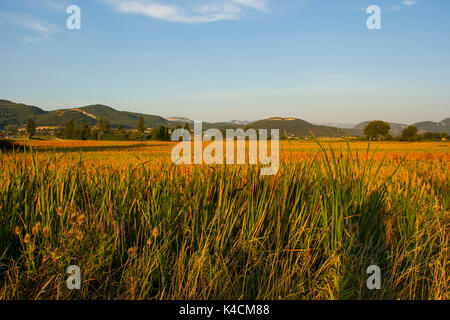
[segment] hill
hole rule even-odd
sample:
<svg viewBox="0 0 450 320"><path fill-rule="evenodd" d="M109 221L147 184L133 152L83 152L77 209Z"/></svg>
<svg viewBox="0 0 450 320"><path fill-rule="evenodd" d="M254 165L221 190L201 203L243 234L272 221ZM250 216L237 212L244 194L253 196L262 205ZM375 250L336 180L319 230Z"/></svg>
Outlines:
<svg viewBox="0 0 450 320"><path fill-rule="evenodd" d="M183 126L187 123L193 130L193 121L187 118L175 117L166 119L159 116L117 110L109 106L98 104L69 109L64 109L52 111L45 111L37 107L13 102L6 100L0 100L0 130L4 130L7 125L24 126L29 118L33 118L39 127L64 127L67 120L73 119L77 125L85 123L89 126L94 126L100 117L108 120L113 127L121 126L126 129L136 129L139 117L143 116L145 128L152 128L162 125L170 127ZM334 126L313 124L297 118L286 118L274 117L253 122L243 121L219 122L213 123L203 122L203 129L206 130L211 128L224 129L230 128L279 129L281 134L285 134L296 136L309 136L311 132L316 136L323 137L362 136L364 127L370 122L366 121L351 128L338 128ZM450 133L450 117L439 122L426 121L413 124L419 129L419 133L427 132L445 132ZM399 136L407 124L391 123L391 136Z"/></svg>
<svg viewBox="0 0 450 320"><path fill-rule="evenodd" d="M450 133L450 118L447 118L439 122L426 121L413 124L413 126L415 126L419 129L419 133L426 132L434 132L441 133L443 132Z"/></svg>
<svg viewBox="0 0 450 320"><path fill-rule="evenodd" d="M89 117L80 112L73 109L65 109L63 110L59 110L46 112L43 114L39 115L35 118L37 126L62 127L64 126L67 120L74 120L77 125L79 125L83 122L90 126L96 125L96 120Z"/></svg>
<svg viewBox="0 0 450 320"><path fill-rule="evenodd" d="M334 127L315 125L303 120L294 118L284 118L274 117L276 118L271 118L254 122L246 126L251 128L260 129L280 129L280 135L284 134L285 131L288 135L303 136L308 136L312 133L317 136L322 137L339 137L349 135L353 135L357 132L352 129L343 129Z"/></svg>
<svg viewBox="0 0 450 320"><path fill-rule="evenodd" d="M170 122L159 116L128 112L115 110L116 109L103 105L91 105L83 107L70 109L64 109L52 111L45 111L37 107L12 102L5 100L0 100L0 129L4 129L6 126L11 125L23 126L31 118L35 119L37 126L64 127L67 120L73 119L78 126L83 122L90 126L96 125L98 118L108 119L112 126L121 126L128 129L136 128L140 115L144 118L145 127L156 127L160 125L170 126Z"/></svg>
<svg viewBox="0 0 450 320"><path fill-rule="evenodd" d="M92 105L79 108L80 112L91 117L93 119L98 119L100 116L104 119L108 119L111 125L115 126L120 125L124 128L136 128L138 121L139 117L142 116L144 120L145 126L148 128L152 127L156 127L160 125L164 125L166 126L171 125L169 121L159 116L128 112L124 111L119 111L112 108L108 106L102 105Z"/></svg>
<svg viewBox="0 0 450 320"><path fill-rule="evenodd" d="M36 118L41 115L45 114L46 112L38 107L15 103L7 100L0 100L0 129L4 129L7 125L24 125L28 119L32 118Z"/></svg>

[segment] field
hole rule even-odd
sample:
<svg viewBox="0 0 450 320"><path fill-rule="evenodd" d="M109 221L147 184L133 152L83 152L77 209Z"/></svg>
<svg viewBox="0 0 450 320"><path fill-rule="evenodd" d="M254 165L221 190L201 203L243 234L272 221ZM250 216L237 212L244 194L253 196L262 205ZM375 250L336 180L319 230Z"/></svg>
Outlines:
<svg viewBox="0 0 450 320"><path fill-rule="evenodd" d="M257 166L246 165L234 166L173 166L170 159L173 142L118 142L50 140L25 142L26 150L19 152L1 152L0 159L0 299L450 299L449 276L450 188L449 184L450 144L446 142L377 142L369 144L364 142L326 141L316 142L280 141L281 170L274 176L261 176ZM68 290L66 268L78 264L82 273L82 290ZM381 290L368 290L366 268L374 264L381 268Z"/></svg>

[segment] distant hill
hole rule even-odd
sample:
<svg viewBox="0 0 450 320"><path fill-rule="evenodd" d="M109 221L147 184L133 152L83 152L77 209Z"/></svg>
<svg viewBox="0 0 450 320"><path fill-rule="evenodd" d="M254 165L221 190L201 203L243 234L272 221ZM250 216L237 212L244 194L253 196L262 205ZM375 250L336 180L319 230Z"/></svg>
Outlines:
<svg viewBox="0 0 450 320"><path fill-rule="evenodd" d="M389 123L391 127L389 134L393 136L400 136L402 132L408 125L404 124L396 123L389 122ZM365 134L363 132L364 129L370 121L365 121L363 122L358 124L353 128L359 131L361 135Z"/></svg>
<svg viewBox="0 0 450 320"><path fill-rule="evenodd" d="M242 120L231 120L230 123L237 125L247 125L251 123L252 123L252 121L244 120L240 121Z"/></svg>
<svg viewBox="0 0 450 320"><path fill-rule="evenodd" d="M354 128L355 124L353 123L343 123L325 122L322 122L318 123L312 123L316 125L327 126L335 127L345 129L350 129Z"/></svg>
<svg viewBox="0 0 450 320"><path fill-rule="evenodd" d="M45 111L37 107L27 105L23 104L18 104L10 101L4 100L0 100L0 129L2 129L8 125L21 125L25 124L27 120L31 118L35 118L46 113Z"/></svg>
<svg viewBox="0 0 450 320"><path fill-rule="evenodd" d="M253 122L247 121L239 121L235 120L228 122L217 122L213 123L203 122L203 131L211 128L224 129L235 129L240 128L244 129L248 128L261 129L279 129L281 136L285 131L288 135L301 136L309 136L311 131L317 136L338 137L344 136L349 134L351 135L358 131L351 129L341 129L333 127L314 125L303 120L292 118L271 118ZM195 127L192 120L185 118L177 117L168 118L173 124L183 126L188 122L191 130Z"/></svg>
<svg viewBox="0 0 450 320"><path fill-rule="evenodd" d="M247 125L247 127L258 129L280 129L280 135L284 134L285 131L288 135L303 136L309 136L311 132L315 135L319 137L339 137L349 135L354 135L356 131L352 129L343 129L334 127L315 125L303 120L294 118L280 118L276 117L263 120L257 121Z"/></svg>
<svg viewBox="0 0 450 320"><path fill-rule="evenodd" d="M219 129L231 129L238 128L241 127L237 124L230 122L215 122L217 123L202 122L202 130L206 130L214 128ZM184 127L187 122L189 126L192 131L194 128L194 121L190 119L181 117L169 117L171 118L166 118L170 123L173 127L179 126Z"/></svg>
<svg viewBox="0 0 450 320"><path fill-rule="evenodd" d="M450 133L450 118L447 118L439 122L426 121L413 124L415 126L419 129L419 133L426 132L436 132L440 133L443 132Z"/></svg>
<svg viewBox="0 0 450 320"><path fill-rule="evenodd" d="M71 109L66 109L64 110L59 110L46 112L34 118L37 126L62 127L64 126L67 120L73 119L78 126L83 122L90 126L96 125L96 120L78 111Z"/></svg>
<svg viewBox="0 0 450 320"><path fill-rule="evenodd" d="M63 127L67 120L73 119L78 125L83 122L90 126L96 125L98 118L108 119L112 126L116 126L120 125L124 128L132 129L137 127L138 119L142 115L146 127L155 127L161 125L170 126L169 121L159 116L136 113L119 111L104 105L92 105L78 108L57 110L53 111L45 111L37 107L20 104L5 100L0 100L0 129L4 129L8 125L15 125L22 126L26 124L27 120L31 118L35 119L37 126L46 126Z"/></svg>
<svg viewBox="0 0 450 320"><path fill-rule="evenodd" d="M184 117L170 117L165 119L173 123L178 124L185 124L186 122L188 123L192 123L192 120L189 119Z"/></svg>
<svg viewBox="0 0 450 320"><path fill-rule="evenodd" d="M433 132L440 133L445 132L450 133L450 118L447 118L439 122L428 121L418 122L411 125L415 126L419 130L419 134L426 132ZM394 123L389 123L391 127L390 134L393 136L400 136L402 132L405 128L410 126L406 124ZM365 121L355 126L354 129L359 130L362 134L365 127L370 121Z"/></svg>
<svg viewBox="0 0 450 320"><path fill-rule="evenodd" d="M97 119L101 117L104 119L108 119L111 125L115 126L120 125L124 128L136 128L138 121L139 117L142 116L146 127L156 127L160 125L169 126L169 121L159 116L128 112L124 111L118 111L108 106L102 105L91 105L89 106L81 107L80 110L86 114Z"/></svg>
<svg viewBox="0 0 450 320"><path fill-rule="evenodd" d="M13 102L6 100L0 100L0 131L9 125L24 126L29 118L33 118L39 127L64 127L66 121L72 119L79 125L84 122L89 126L94 126L99 118L108 119L113 127L121 126L126 129L136 129L140 115L144 118L145 128L152 128L162 125L170 127L184 126L187 122L192 130L194 128L192 120L182 117L173 117L166 119L160 116L121 111L105 105L98 104L75 108L50 111L45 111L37 107ZM366 121L351 128L340 128L330 125L316 125L300 119L275 117L252 122L235 120L228 122L219 122L213 123L203 122L203 130L212 128L223 129L249 128L260 129L279 129L281 134L285 134L297 136L309 136L311 132L315 135L321 137L362 136L364 127L370 122ZM427 132L445 132L450 133L450 118L438 122L426 121L413 124L419 129L419 133ZM399 136L407 124L391 123L391 135Z"/></svg>

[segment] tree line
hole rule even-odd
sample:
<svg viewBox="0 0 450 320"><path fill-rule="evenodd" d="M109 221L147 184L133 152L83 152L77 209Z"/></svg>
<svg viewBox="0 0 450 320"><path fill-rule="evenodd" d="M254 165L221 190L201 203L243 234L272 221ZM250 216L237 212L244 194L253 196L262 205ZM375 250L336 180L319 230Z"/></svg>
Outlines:
<svg viewBox="0 0 450 320"><path fill-rule="evenodd" d="M367 140L390 140L409 141L432 140L440 140L448 138L448 133L438 133L426 132L422 134L418 134L418 129L414 126L409 126L404 129L399 137L392 137L389 133L391 128L389 123L382 121L378 120L369 122L364 129L364 134Z"/></svg>
<svg viewBox="0 0 450 320"><path fill-rule="evenodd" d="M73 119L67 120L64 128L60 128L55 132L55 136L62 139L81 140L124 140L139 141L150 140L171 141L170 128L161 125L146 132L143 116L140 116L137 125L137 130L125 130L119 125L115 128L112 127L108 119L98 118L97 123L94 127L90 127L83 122L78 127ZM439 140L448 139L448 133L438 133L426 132L420 135L416 126L409 126L404 129L399 137L394 137L389 134L391 128L390 124L384 121L376 120L368 123L363 131L366 139L371 140L387 141L391 140L408 141L433 140ZM36 122L32 119L28 119L26 126L26 131L29 138L32 138L36 133ZM189 124L186 122L184 128L190 131ZM181 126L176 127L181 129Z"/></svg>
<svg viewBox="0 0 450 320"><path fill-rule="evenodd" d="M85 123L83 122L79 125L72 119L66 121L64 128L56 129L55 136L61 139L76 140L110 140L127 141L125 140L136 141L152 140L169 141L170 139L170 128L162 125L159 126L150 130L146 130L144 120L142 116L140 116L137 125L137 130L126 130L120 125L113 127L108 119L98 118L96 126L90 127ZM28 119L26 127L27 137L32 138L36 133L36 122L32 119Z"/></svg>

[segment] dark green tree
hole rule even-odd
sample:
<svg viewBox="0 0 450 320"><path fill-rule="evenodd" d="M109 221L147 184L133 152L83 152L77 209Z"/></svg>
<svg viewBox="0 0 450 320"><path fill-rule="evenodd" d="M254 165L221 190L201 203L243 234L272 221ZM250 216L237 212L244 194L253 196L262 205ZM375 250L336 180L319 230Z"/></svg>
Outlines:
<svg viewBox="0 0 450 320"><path fill-rule="evenodd" d="M64 132L65 134L65 138L68 139L72 139L74 138L75 130L75 124L73 119L71 119L66 121Z"/></svg>
<svg viewBox="0 0 450 320"><path fill-rule="evenodd" d="M106 132L110 132L111 128L111 127L110 123L108 119L105 119L104 121L103 130Z"/></svg>
<svg viewBox="0 0 450 320"><path fill-rule="evenodd" d="M374 139L378 138L379 140L384 137L386 137L389 133L390 128L390 124L386 122L378 120L374 121L372 121L368 123L366 127L364 129L364 133L368 140L369 139Z"/></svg>
<svg viewBox="0 0 450 320"><path fill-rule="evenodd" d="M139 116L138 125L138 132L143 133L144 133L145 129L145 127L144 120L142 116L143 115Z"/></svg>
<svg viewBox="0 0 450 320"><path fill-rule="evenodd" d="M89 138L90 134L90 128L83 122L80 129L80 139L83 140L87 140Z"/></svg>
<svg viewBox="0 0 450 320"><path fill-rule="evenodd" d="M151 139L154 140L166 141L170 141L170 139L169 128L161 125L159 127L152 129L150 136Z"/></svg>
<svg viewBox="0 0 450 320"><path fill-rule="evenodd" d="M403 130L401 136L402 140L407 141L414 141L418 139L417 132L418 134L418 129L414 126L409 126Z"/></svg>
<svg viewBox="0 0 450 320"><path fill-rule="evenodd" d="M27 135L30 140L36 133L36 125L34 120L33 119L29 119L27 122L26 129Z"/></svg>

